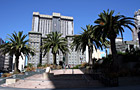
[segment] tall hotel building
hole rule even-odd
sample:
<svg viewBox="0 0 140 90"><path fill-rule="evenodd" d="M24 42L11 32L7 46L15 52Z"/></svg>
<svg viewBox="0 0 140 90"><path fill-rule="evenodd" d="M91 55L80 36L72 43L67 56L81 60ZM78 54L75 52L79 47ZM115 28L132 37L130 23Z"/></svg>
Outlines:
<svg viewBox="0 0 140 90"><path fill-rule="evenodd" d="M43 43L42 44L44 38L46 38L46 34L57 31L58 32L62 33L62 37L66 37L68 41L69 48L72 41L74 29L73 21L73 17L65 16L63 16L59 13L53 13L51 17L51 15L47 15L39 14L39 12L33 12L32 27L32 31L29 32L29 43L31 47L35 49L35 56L30 56L28 62L29 63L35 64L33 65L36 66L41 62L43 63L41 64L49 63L47 64L52 64L53 62L53 54L52 56L51 51L47 53L45 57L43 57L43 53L40 48L40 47ZM80 58L82 58L83 62L86 61L86 57L85 53L83 54L80 52L75 52L74 50L70 50L70 52L65 55L67 56L62 56L64 55L60 52L58 56L57 54L57 63L59 63L59 61L65 61L66 64L75 65L79 64L81 63Z"/></svg>
<svg viewBox="0 0 140 90"><path fill-rule="evenodd" d="M137 38L140 38L140 8L139 10L135 12L134 17L136 20L135 19L135 24L137 28L134 28L132 33L133 37L133 41L138 41L139 39Z"/></svg>

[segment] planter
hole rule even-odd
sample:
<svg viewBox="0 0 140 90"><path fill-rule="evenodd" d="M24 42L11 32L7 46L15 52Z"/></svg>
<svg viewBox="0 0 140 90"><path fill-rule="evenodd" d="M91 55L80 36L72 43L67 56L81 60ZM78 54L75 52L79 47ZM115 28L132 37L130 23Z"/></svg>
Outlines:
<svg viewBox="0 0 140 90"><path fill-rule="evenodd" d="M6 79L6 85L16 83L18 80L19 79L15 79L9 78L11 79Z"/></svg>

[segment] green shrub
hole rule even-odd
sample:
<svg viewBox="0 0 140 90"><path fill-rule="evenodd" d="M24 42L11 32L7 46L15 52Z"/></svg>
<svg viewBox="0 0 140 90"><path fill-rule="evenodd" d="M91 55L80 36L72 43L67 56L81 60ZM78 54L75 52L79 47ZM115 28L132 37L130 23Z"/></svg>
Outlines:
<svg viewBox="0 0 140 90"><path fill-rule="evenodd" d="M10 73L5 73L1 75L3 76L1 77L9 77L13 75Z"/></svg>
<svg viewBox="0 0 140 90"><path fill-rule="evenodd" d="M29 63L28 63L27 67L33 67L33 64Z"/></svg>
<svg viewBox="0 0 140 90"><path fill-rule="evenodd" d="M51 66L50 64L50 68L53 69L57 69L57 66L52 64Z"/></svg>
<svg viewBox="0 0 140 90"><path fill-rule="evenodd" d="M80 69L78 67L74 67L71 69Z"/></svg>
<svg viewBox="0 0 140 90"><path fill-rule="evenodd" d="M35 71L36 68L32 66L34 65L30 63L29 62L25 71Z"/></svg>
<svg viewBox="0 0 140 90"><path fill-rule="evenodd" d="M24 66L24 68L27 68L27 66Z"/></svg>
<svg viewBox="0 0 140 90"><path fill-rule="evenodd" d="M58 69L62 69L62 67L63 66L59 65L55 68Z"/></svg>
<svg viewBox="0 0 140 90"><path fill-rule="evenodd" d="M40 63L36 66L38 67L42 67L42 64Z"/></svg>
<svg viewBox="0 0 140 90"><path fill-rule="evenodd" d="M117 52L118 55L127 55L128 53L127 52L125 53L121 52Z"/></svg>
<svg viewBox="0 0 140 90"><path fill-rule="evenodd" d="M107 57L103 58L102 68L103 67L108 67L110 64L111 66L111 64L113 60L112 55L108 55Z"/></svg>
<svg viewBox="0 0 140 90"><path fill-rule="evenodd" d="M13 74L19 74L21 72L17 71L14 71Z"/></svg>
<svg viewBox="0 0 140 90"><path fill-rule="evenodd" d="M72 68L74 69L78 69L82 66L81 65L82 64L77 65L74 67Z"/></svg>
<svg viewBox="0 0 140 90"><path fill-rule="evenodd" d="M29 71L35 71L37 69L34 67L27 67L26 69L27 73Z"/></svg>
<svg viewBox="0 0 140 90"><path fill-rule="evenodd" d="M42 67L44 68L49 67L50 67L50 64L44 64Z"/></svg>
<svg viewBox="0 0 140 90"><path fill-rule="evenodd" d="M85 67L89 64L85 62L81 64L81 67Z"/></svg>

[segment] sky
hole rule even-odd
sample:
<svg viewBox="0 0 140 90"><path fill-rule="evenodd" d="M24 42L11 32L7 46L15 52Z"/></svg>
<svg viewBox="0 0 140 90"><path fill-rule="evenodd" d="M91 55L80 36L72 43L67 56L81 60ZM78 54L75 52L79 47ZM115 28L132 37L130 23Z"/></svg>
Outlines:
<svg viewBox="0 0 140 90"><path fill-rule="evenodd" d="M115 14L119 13L122 15L124 15L130 17L134 17L134 12L139 10L140 8L140 0L0 0L0 39L1 37L4 41L8 35L6 34L10 34L14 32L22 31L25 33L23 34L28 34L28 32L32 30L32 18L33 12L38 12L41 14L53 15L52 14L53 12L60 13L64 16L72 16L74 19L74 34L78 34L82 31L81 27L85 28L85 26L89 24L94 25L95 25L94 22L98 17L98 13L99 15L103 10L107 10L107 9L111 10L115 10ZM132 34L130 30L126 28L125 27L124 40L132 40Z"/></svg>

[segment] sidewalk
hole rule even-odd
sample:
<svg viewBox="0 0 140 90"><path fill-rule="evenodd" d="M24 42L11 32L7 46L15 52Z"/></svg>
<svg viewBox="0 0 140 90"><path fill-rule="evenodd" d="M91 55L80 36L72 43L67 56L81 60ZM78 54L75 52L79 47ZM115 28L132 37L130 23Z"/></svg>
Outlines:
<svg viewBox="0 0 140 90"><path fill-rule="evenodd" d="M84 77L86 77L80 69L62 69L60 70L53 70L50 72L55 74L53 75L55 76L44 79L42 74L36 74L31 76L24 79L21 79L15 83L7 85L5 84L0 85L2 87L17 88L39 89L47 89L45 88L49 89L64 88L78 88L93 87L103 87L103 85L97 80L95 80L87 81L87 78Z"/></svg>
<svg viewBox="0 0 140 90"><path fill-rule="evenodd" d="M0 85L0 90L140 90L140 85L127 86L111 87L103 87L100 82L99 82L95 80L88 82L82 77L84 76L83 72L82 72L78 69L73 70L71 69L64 69L60 70L54 70L50 72L53 72L55 76L53 78L49 78L44 80L42 76L42 74L36 74L31 76L24 79L22 79L17 82L13 84L8 85L2 84L4 85ZM59 88L65 88L63 89L57 89ZM89 86L90 84L90 88Z"/></svg>
<svg viewBox="0 0 140 90"><path fill-rule="evenodd" d="M95 88L76 88L68 89L70 88L62 89L27 89L23 88L25 89L17 88L12 88L0 87L0 90L140 90L140 85L135 85L137 86L132 86L118 87L109 87Z"/></svg>

